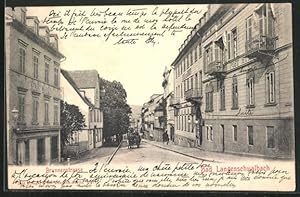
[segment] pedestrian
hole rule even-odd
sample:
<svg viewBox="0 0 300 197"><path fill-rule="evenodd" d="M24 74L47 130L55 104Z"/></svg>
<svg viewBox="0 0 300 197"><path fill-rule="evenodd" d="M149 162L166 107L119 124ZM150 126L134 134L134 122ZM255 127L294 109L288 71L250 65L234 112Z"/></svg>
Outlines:
<svg viewBox="0 0 300 197"><path fill-rule="evenodd" d="M163 143L167 142L166 143L168 146L169 139L168 135L167 130L163 133Z"/></svg>

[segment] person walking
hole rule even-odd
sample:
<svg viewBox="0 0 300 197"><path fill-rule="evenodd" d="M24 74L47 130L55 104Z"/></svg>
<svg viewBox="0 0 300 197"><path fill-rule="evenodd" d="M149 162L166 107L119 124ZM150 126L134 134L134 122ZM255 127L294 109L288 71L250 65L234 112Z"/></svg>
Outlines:
<svg viewBox="0 0 300 197"><path fill-rule="evenodd" d="M168 146L169 139L169 135L168 137L167 129L163 134L163 143L166 143Z"/></svg>

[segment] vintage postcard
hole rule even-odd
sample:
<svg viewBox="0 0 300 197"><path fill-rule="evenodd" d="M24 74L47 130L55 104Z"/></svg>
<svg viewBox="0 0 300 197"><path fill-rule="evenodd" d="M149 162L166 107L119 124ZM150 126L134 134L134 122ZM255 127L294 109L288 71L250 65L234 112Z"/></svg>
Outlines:
<svg viewBox="0 0 300 197"><path fill-rule="evenodd" d="M240 4L129 5L99 6L5 7L5 73L7 129L5 133L7 151L8 189L55 190L177 190L199 191L203 190L226 191L295 191L295 131L294 124L292 6L287 3L258 3Z"/></svg>

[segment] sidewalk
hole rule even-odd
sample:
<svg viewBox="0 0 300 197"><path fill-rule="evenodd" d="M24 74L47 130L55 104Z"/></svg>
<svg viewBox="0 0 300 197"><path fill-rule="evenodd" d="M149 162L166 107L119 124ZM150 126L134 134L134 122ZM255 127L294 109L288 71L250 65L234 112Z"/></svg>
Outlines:
<svg viewBox="0 0 300 197"><path fill-rule="evenodd" d="M105 163L115 150L118 147L98 147L84 153L80 158L76 159L74 159L74 158L70 160L70 165L88 163L97 163L95 162ZM66 160L60 164L65 165L67 165L68 164Z"/></svg>
<svg viewBox="0 0 300 197"><path fill-rule="evenodd" d="M235 154L226 153L214 152L205 151L198 148L186 147L181 146L172 144L169 143L168 145L163 143L164 142L151 141L143 139L142 141L144 142L160 148L180 154L197 159L206 161L211 162L217 162L221 163L228 162L236 162L241 161L245 162L249 161L254 162L252 161L261 162L268 162L285 161L290 162L291 160L274 159L270 158L264 158L256 156L249 155Z"/></svg>

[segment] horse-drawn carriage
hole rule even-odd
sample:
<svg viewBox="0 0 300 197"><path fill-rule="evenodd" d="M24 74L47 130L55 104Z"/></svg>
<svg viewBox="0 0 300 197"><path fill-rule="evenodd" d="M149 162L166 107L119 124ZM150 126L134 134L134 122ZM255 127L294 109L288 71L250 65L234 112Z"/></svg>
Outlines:
<svg viewBox="0 0 300 197"><path fill-rule="evenodd" d="M141 138L138 133L128 133L128 148L133 148L133 147L135 144L137 148L139 148L141 140Z"/></svg>

